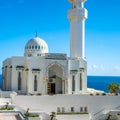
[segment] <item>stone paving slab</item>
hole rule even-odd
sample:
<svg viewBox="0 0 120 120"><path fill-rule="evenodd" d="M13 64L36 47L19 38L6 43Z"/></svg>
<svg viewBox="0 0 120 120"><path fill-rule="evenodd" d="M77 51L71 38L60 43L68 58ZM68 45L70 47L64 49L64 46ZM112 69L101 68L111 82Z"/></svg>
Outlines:
<svg viewBox="0 0 120 120"><path fill-rule="evenodd" d="M16 115L11 115L3 116L5 115L0 115L0 120L17 120L15 116Z"/></svg>

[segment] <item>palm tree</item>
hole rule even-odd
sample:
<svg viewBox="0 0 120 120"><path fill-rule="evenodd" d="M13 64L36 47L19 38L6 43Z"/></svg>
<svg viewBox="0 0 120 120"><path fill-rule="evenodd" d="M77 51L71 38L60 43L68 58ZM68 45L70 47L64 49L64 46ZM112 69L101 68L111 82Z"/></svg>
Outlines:
<svg viewBox="0 0 120 120"><path fill-rule="evenodd" d="M106 120L110 120L111 115L109 114Z"/></svg>
<svg viewBox="0 0 120 120"><path fill-rule="evenodd" d="M6 101L5 109L9 109L8 108L9 103L7 102Z"/></svg>
<svg viewBox="0 0 120 120"><path fill-rule="evenodd" d="M119 88L120 90L119 84L115 83L112 83L108 85L108 91L109 89L110 93L114 93L114 94L118 95Z"/></svg>
<svg viewBox="0 0 120 120"><path fill-rule="evenodd" d="M51 119L49 120L53 120L54 117L56 117L56 113L55 112L51 112L51 116L50 114Z"/></svg>
<svg viewBox="0 0 120 120"><path fill-rule="evenodd" d="M27 110L25 114L28 115L29 115L29 108L27 108Z"/></svg>

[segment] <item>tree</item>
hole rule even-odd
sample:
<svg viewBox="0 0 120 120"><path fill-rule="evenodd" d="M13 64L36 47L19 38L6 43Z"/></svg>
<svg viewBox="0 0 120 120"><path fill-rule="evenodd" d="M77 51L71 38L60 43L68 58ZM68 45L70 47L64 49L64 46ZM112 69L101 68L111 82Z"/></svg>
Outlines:
<svg viewBox="0 0 120 120"><path fill-rule="evenodd" d="M120 89L119 84L115 83L112 83L108 85L108 91L109 89L110 93L113 93L117 95L119 90Z"/></svg>
<svg viewBox="0 0 120 120"><path fill-rule="evenodd" d="M111 115L109 113L108 116L106 120L110 120Z"/></svg>
<svg viewBox="0 0 120 120"><path fill-rule="evenodd" d="M6 101L5 109L9 109L8 108L9 103L7 102Z"/></svg>
<svg viewBox="0 0 120 120"><path fill-rule="evenodd" d="M27 110L25 114L28 115L29 115L29 108L27 108Z"/></svg>
<svg viewBox="0 0 120 120"><path fill-rule="evenodd" d="M55 112L51 112L51 116L50 114L51 119L49 120L54 120L52 119L56 117L56 113Z"/></svg>

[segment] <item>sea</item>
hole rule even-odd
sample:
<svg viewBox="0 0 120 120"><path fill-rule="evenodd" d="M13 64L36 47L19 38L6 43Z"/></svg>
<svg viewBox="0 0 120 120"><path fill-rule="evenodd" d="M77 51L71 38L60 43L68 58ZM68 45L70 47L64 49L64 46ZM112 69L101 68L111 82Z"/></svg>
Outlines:
<svg viewBox="0 0 120 120"><path fill-rule="evenodd" d="M110 83L117 82L115 83L120 84L120 76L87 76L87 84L88 88L91 88L104 91L107 92L108 92L108 89L107 88ZM2 84L2 75L0 75L0 87Z"/></svg>

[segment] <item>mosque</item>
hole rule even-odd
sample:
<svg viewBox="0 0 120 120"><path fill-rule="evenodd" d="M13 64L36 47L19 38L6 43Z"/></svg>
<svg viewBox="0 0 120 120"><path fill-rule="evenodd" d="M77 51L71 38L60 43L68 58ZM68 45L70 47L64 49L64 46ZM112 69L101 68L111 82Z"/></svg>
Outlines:
<svg viewBox="0 0 120 120"><path fill-rule="evenodd" d="M8 103L15 108L11 111L1 112L1 108L0 111L0 120L25 120L24 113L29 110L30 113L35 113L39 114L39 118L28 118L27 120L120 120L120 101L119 103L120 96L111 95L102 91L87 88L87 62L85 58L85 44L84 46L85 38L85 21L87 18L87 11L84 7L84 2L87 0L68 0L72 6L68 13L68 18L70 22L70 57L67 56L67 54L59 53L49 53L49 51L47 43L37 35L26 43L24 52L24 56L19 56L8 58L3 61L2 74L3 79L3 83L2 88L4 89L0 91L0 108ZM51 112L56 113L56 117L52 119L50 116Z"/></svg>
<svg viewBox="0 0 120 120"><path fill-rule="evenodd" d="M18 93L34 94L39 93L44 95L49 94L59 94L57 93L66 94L78 94L87 92L87 64L84 53L84 34L85 20L87 17L87 11L84 7L83 9L84 1L85 0L81 1L72 0L68 1L72 4L72 9L69 11L68 16L70 23L70 57L67 57L67 55L62 53L63 54L57 53L49 53L48 47L47 43L36 35L36 37L29 40L25 46L25 49L24 56L22 56L7 58L3 63L2 74L3 72L3 89L6 90L12 90L17 92Z"/></svg>

